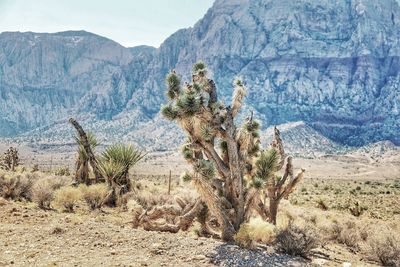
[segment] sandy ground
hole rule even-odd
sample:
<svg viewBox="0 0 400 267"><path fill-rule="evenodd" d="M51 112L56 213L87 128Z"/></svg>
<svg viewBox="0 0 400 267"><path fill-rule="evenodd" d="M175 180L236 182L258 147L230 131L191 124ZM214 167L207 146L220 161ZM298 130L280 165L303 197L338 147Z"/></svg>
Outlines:
<svg viewBox="0 0 400 267"><path fill-rule="evenodd" d="M133 229L129 224L129 213L112 210L96 213L81 210L73 214L51 211L41 211L31 203L19 203L2 201L0 208L0 266L155 266L285 266L306 266L311 265L305 260L284 255L263 251L253 251L243 250L235 245L225 244L213 239L199 238L189 234L175 234L143 231L139 229Z"/></svg>

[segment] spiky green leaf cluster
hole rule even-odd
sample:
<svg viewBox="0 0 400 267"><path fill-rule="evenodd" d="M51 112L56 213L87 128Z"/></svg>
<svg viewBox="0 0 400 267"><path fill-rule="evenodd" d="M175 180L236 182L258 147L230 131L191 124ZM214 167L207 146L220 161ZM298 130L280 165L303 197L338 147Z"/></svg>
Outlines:
<svg viewBox="0 0 400 267"><path fill-rule="evenodd" d="M189 147L185 145L182 149L182 153L184 158L187 160L192 160L193 158L193 152Z"/></svg>
<svg viewBox="0 0 400 267"><path fill-rule="evenodd" d="M201 92L203 88L202 87L200 84L196 83L194 83L192 89L193 87L194 92L199 93Z"/></svg>
<svg viewBox="0 0 400 267"><path fill-rule="evenodd" d="M181 175L181 179L185 182L190 182L192 179L193 178L191 174L187 172L185 172Z"/></svg>
<svg viewBox="0 0 400 267"><path fill-rule="evenodd" d="M174 99L179 96L181 90L180 87L181 81L177 74L175 72L171 72L167 75L166 80L167 88L167 95L171 100Z"/></svg>
<svg viewBox="0 0 400 267"><path fill-rule="evenodd" d="M245 129L249 132L256 132L260 129L260 125L257 121L253 120L246 122L244 126Z"/></svg>
<svg viewBox="0 0 400 267"><path fill-rule="evenodd" d="M265 185L265 181L262 180L262 179L255 177L257 178L252 179L250 186L255 188L258 189L263 189Z"/></svg>
<svg viewBox="0 0 400 267"><path fill-rule="evenodd" d="M114 144L106 149L102 154L102 159L103 157L104 161L108 161L121 164L125 169L125 171L127 171L132 167L138 163L146 154L146 153L141 150L138 149L131 145L118 144Z"/></svg>
<svg viewBox="0 0 400 267"><path fill-rule="evenodd" d="M207 179L211 179L215 177L215 168L213 164L210 161L202 159L197 161L194 167L195 172L199 174L203 177Z"/></svg>
<svg viewBox="0 0 400 267"><path fill-rule="evenodd" d="M183 93L178 99L176 105L178 109L179 114L183 117L191 117L195 115L200 109L202 104L201 97L198 93Z"/></svg>
<svg viewBox="0 0 400 267"><path fill-rule="evenodd" d="M193 74L196 74L200 76L204 76L206 73L206 64L204 62L200 61L196 63L193 66Z"/></svg>
<svg viewBox="0 0 400 267"><path fill-rule="evenodd" d="M114 181L118 179L123 173L125 168L126 167L119 162L114 162L116 161L101 159L98 164L98 168L102 177L104 177L109 181Z"/></svg>
<svg viewBox="0 0 400 267"><path fill-rule="evenodd" d="M251 146L248 151L250 157L251 156L255 156L260 150L260 145L258 144L254 144L256 145Z"/></svg>
<svg viewBox="0 0 400 267"><path fill-rule="evenodd" d="M161 112L163 116L169 120L175 120L178 116L178 112L174 106L170 104L166 105L163 105L161 109Z"/></svg>
<svg viewBox="0 0 400 267"><path fill-rule="evenodd" d="M214 137L215 132L213 128L209 124L205 124L201 126L200 130L201 136L206 142L210 142Z"/></svg>
<svg viewBox="0 0 400 267"><path fill-rule="evenodd" d="M265 181L272 177L276 171L277 171L280 158L280 156L277 150L273 148L269 148L271 149L261 152L261 153L255 164L256 170L256 176L257 178Z"/></svg>

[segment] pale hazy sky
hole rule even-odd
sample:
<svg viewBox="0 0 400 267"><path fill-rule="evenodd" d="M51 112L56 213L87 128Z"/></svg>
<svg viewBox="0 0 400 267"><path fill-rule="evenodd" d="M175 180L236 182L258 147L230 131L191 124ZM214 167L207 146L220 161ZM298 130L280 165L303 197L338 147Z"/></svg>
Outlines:
<svg viewBox="0 0 400 267"><path fill-rule="evenodd" d="M146 45L158 46L170 35L179 29L193 26L206 12L215 0L0 0L0 32L9 31L55 32L69 30L84 30L101 35L116 41L125 46Z"/></svg>

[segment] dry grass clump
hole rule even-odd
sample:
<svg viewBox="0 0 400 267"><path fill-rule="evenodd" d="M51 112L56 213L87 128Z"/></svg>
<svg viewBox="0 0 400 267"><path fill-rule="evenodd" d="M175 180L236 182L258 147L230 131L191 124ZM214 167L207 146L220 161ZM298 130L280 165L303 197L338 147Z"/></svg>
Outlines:
<svg viewBox="0 0 400 267"><path fill-rule="evenodd" d="M235 240L241 247L253 249L256 245L258 243L270 244L274 241L276 234L276 229L274 225L267 222L258 217L257 218L253 218L247 223L242 224L239 231L235 236Z"/></svg>
<svg viewBox="0 0 400 267"><path fill-rule="evenodd" d="M145 191L138 191L137 193L133 195L133 199L146 210L149 210L155 206L161 206L167 204L172 204L170 196L163 194L153 192Z"/></svg>
<svg viewBox="0 0 400 267"><path fill-rule="evenodd" d="M362 240L366 240L368 237L368 233L365 228L359 228L355 221L349 220L344 222L340 222L336 220L328 221L323 224L319 225L319 229L322 236L325 241L329 242L333 242L344 245L353 252L359 251Z"/></svg>
<svg viewBox="0 0 400 267"><path fill-rule="evenodd" d="M32 200L37 204L39 208L44 209L50 209L50 204L54 197L54 190L52 180L47 178L44 178L39 180L33 185L32 190Z"/></svg>
<svg viewBox="0 0 400 267"><path fill-rule="evenodd" d="M372 236L368 238L367 245L367 253L369 258L378 262L384 266L388 266L392 267L400 266L400 234L396 233L389 229L384 230L380 230L375 232Z"/></svg>
<svg viewBox="0 0 400 267"><path fill-rule="evenodd" d="M287 226L279 231L276 236L276 246L279 251L292 255L306 257L310 254L311 250L317 247L319 238L316 230L312 228L305 224L301 226L297 225L290 221Z"/></svg>
<svg viewBox="0 0 400 267"><path fill-rule="evenodd" d="M54 191L60 189L60 188L69 184L72 182L70 178L57 176L45 176L41 178L37 178L37 180L32 187L31 192L32 200L37 204L39 208L46 209L50 209L50 205L54 197ZM36 176L39 177L41 176Z"/></svg>
<svg viewBox="0 0 400 267"><path fill-rule="evenodd" d="M103 184L94 184L96 185L87 186L85 185L80 187L80 189L82 193L83 200L87 203L90 209L93 210L99 209L101 208L108 193L108 190L107 185Z"/></svg>
<svg viewBox="0 0 400 267"><path fill-rule="evenodd" d="M29 174L13 174L6 175L4 174L0 175L0 196L6 199L20 200L23 199L27 200L31 200L31 189L33 185L34 176Z"/></svg>
<svg viewBox="0 0 400 267"><path fill-rule="evenodd" d="M77 188L69 186L65 187L63 187L59 189L55 192L55 196L54 203L57 207L61 208L65 208L63 209L68 212L73 212L74 208L77 203L81 198L81 191Z"/></svg>

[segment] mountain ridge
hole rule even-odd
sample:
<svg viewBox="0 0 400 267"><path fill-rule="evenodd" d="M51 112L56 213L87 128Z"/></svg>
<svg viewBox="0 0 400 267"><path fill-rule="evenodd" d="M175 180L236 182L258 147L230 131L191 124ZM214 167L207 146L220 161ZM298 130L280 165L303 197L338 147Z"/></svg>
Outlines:
<svg viewBox="0 0 400 267"><path fill-rule="evenodd" d="M219 88L220 97L227 103L232 92L231 81L237 75L242 76L249 88L249 94L246 104L247 110L253 109L257 117L262 120L265 127L295 121L302 121L334 141L344 144L358 146L383 140L389 140L400 145L400 138L397 133L400 129L398 106L400 102L399 88L400 84L400 9L395 0L385 0L378 3L371 0L358 1L344 0L336 2L309 0L305 1L217 0L200 21L190 28L179 30L164 41L159 48L142 46L126 48L108 39L78 31L47 35L55 37L26 52L30 39L19 45L20 39L6 40L0 36L0 99L0 110L5 116L0 117L0 136L23 135L36 128L55 124L54 128L61 128L59 122L64 123L69 116L74 116L86 123L99 127L94 129L111 138L119 131L118 136L124 137L157 118L160 105L164 102L164 76L171 69L175 69L188 81L191 64L201 59L206 62ZM18 56L10 58L10 49L14 49L12 54Z"/></svg>

